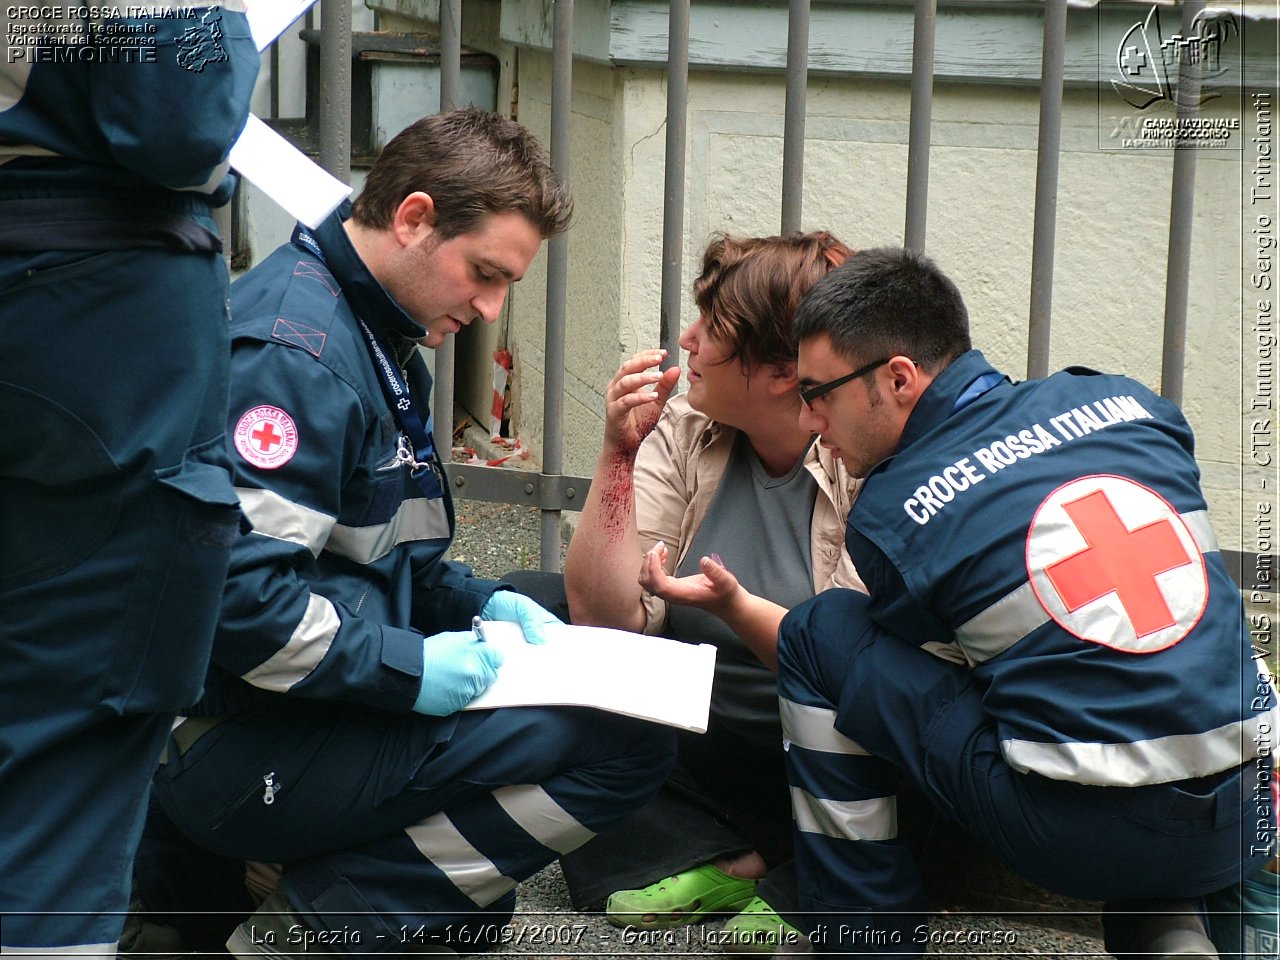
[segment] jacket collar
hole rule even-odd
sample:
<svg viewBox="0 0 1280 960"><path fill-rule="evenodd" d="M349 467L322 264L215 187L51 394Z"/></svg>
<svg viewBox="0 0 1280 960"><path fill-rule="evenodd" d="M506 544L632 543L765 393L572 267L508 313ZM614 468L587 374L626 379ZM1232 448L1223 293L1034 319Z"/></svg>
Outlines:
<svg viewBox="0 0 1280 960"><path fill-rule="evenodd" d="M339 284L355 314L372 326L415 340L426 336L426 329L410 317L372 274L353 246L343 224L351 216L351 205L348 200L342 204L313 231L312 235L320 247L327 266Z"/></svg>
<svg viewBox="0 0 1280 960"><path fill-rule="evenodd" d="M959 409L1001 384L1009 384L1009 379L991 366L980 351L972 349L960 356L944 369L928 386L913 410L905 426L898 450L906 448L943 422Z"/></svg>

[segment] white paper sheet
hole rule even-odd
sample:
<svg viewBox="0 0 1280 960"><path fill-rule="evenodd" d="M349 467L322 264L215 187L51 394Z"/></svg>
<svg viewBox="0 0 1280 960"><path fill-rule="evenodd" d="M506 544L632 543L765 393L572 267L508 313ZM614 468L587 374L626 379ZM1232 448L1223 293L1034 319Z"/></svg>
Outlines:
<svg viewBox="0 0 1280 960"><path fill-rule="evenodd" d="M259 51L263 50L314 4L317 0L255 0L246 5L246 16L252 36Z"/></svg>
<svg viewBox="0 0 1280 960"><path fill-rule="evenodd" d="M518 624L485 620L482 629L486 642L498 647L505 657L496 682L464 709L538 705L569 705L593 707L702 733L706 732L716 650L711 644L693 644L604 628L550 625L546 644L527 644Z"/></svg>
<svg viewBox="0 0 1280 960"><path fill-rule="evenodd" d="M292 216L309 227L315 228L352 192L351 187L335 178L312 161L254 115L249 115L245 128L229 155L231 166L261 189Z"/></svg>

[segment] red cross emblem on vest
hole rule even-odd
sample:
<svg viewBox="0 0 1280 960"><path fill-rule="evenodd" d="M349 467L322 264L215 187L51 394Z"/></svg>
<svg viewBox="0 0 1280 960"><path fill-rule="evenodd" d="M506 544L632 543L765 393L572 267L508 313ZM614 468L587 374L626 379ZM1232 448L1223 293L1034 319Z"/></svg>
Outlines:
<svg viewBox="0 0 1280 960"><path fill-rule="evenodd" d="M243 459L259 469L270 470L277 469L291 460L298 448L298 432L293 418L281 408L271 405L261 405L247 410L239 419L232 432L233 446Z"/></svg>
<svg viewBox="0 0 1280 960"><path fill-rule="evenodd" d="M1041 605L1059 625L1079 638L1129 653L1153 653L1176 644L1188 634L1203 613L1209 595L1203 557L1185 521L1169 503L1152 490L1126 478L1100 475L1081 478L1056 489L1040 504L1028 531L1026 555L1029 578Z"/></svg>
<svg viewBox="0 0 1280 960"><path fill-rule="evenodd" d="M278 431L273 423L266 421L250 434L251 439L255 442L262 453L269 454L283 441L283 435Z"/></svg>

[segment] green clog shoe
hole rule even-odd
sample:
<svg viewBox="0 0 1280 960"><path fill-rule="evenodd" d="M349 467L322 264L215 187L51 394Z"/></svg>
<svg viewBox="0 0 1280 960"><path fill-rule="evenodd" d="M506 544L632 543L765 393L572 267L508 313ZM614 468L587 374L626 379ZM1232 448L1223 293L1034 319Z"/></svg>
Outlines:
<svg viewBox="0 0 1280 960"><path fill-rule="evenodd" d="M721 946L726 953L737 954L771 954L782 944L794 944L806 938L804 934L777 914L767 902L759 897L753 897L738 914L726 922L719 938Z"/></svg>
<svg viewBox="0 0 1280 960"><path fill-rule="evenodd" d="M639 889L617 891L609 897L606 906L606 918L615 926L645 929L661 929L680 926L699 920L708 914L718 912L735 912L752 900L757 881L730 876L708 863Z"/></svg>

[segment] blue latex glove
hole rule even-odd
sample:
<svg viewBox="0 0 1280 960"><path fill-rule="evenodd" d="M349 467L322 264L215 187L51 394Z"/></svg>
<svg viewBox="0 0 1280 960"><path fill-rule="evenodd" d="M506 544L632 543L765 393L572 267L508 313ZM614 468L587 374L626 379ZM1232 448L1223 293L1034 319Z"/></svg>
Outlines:
<svg viewBox="0 0 1280 960"><path fill-rule="evenodd" d="M500 590L491 595L481 611L482 618L490 620L516 622L520 624L527 643L540 644L545 642L546 637L542 629L544 625L563 623L559 619L528 597L510 590Z"/></svg>
<svg viewBox="0 0 1280 960"><path fill-rule="evenodd" d="M423 665L422 688L413 706L414 712L435 716L447 716L458 711L492 684L503 659L499 649L477 640L472 631L455 631L426 636L423 640Z"/></svg>

